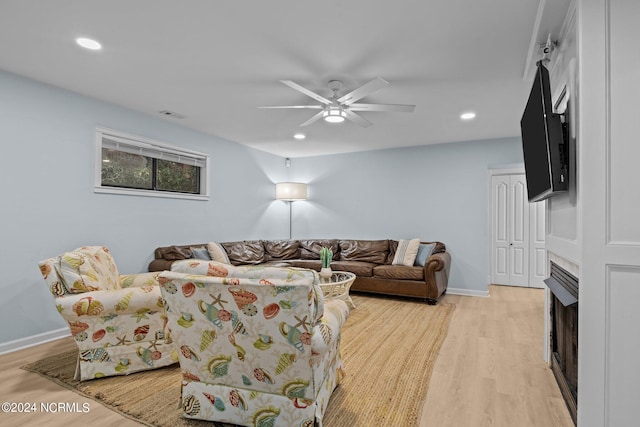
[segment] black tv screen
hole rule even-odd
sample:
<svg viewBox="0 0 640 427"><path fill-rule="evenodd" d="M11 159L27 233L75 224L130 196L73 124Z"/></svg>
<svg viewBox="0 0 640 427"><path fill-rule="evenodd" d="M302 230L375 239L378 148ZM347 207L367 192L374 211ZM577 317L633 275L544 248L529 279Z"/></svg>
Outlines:
<svg viewBox="0 0 640 427"><path fill-rule="evenodd" d="M566 146L563 131L563 124L560 115L553 112L548 69L539 61L538 67L533 85L521 121L521 128L523 151L529 202L535 202L545 199L559 192L567 191L568 185Z"/></svg>

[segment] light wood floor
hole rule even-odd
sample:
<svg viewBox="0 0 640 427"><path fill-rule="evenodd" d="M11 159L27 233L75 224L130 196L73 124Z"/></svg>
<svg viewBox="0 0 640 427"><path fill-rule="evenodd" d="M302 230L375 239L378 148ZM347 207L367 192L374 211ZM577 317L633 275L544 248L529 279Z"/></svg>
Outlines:
<svg viewBox="0 0 640 427"><path fill-rule="evenodd" d="M550 427L572 427L573 424L550 368L542 361L544 328L544 290L499 286L489 286L490 298L445 295L443 301L456 304L456 310L450 324L449 332L436 362L422 416L420 427L486 426L525 427L539 426Z"/></svg>
<svg viewBox="0 0 640 427"><path fill-rule="evenodd" d="M543 310L543 290L490 286L490 298L445 295L444 301L453 303L457 306L445 341L435 366L421 421L420 427L454 427L499 426L518 427L541 426L573 426L550 369L542 362ZM20 366L75 347L71 337L0 356L0 394L2 402L67 403L89 404L89 413L57 413L53 414L31 413L0 413L0 426L37 426L86 427L89 423L93 427L110 426L127 427L141 425L119 415L96 402L65 389L38 375L22 370Z"/></svg>

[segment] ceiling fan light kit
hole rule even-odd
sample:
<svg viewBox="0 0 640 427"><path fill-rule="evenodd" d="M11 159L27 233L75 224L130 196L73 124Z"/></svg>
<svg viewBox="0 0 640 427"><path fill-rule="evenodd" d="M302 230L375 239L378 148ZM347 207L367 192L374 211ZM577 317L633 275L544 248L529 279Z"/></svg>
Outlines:
<svg viewBox="0 0 640 427"><path fill-rule="evenodd" d="M416 105L390 104L374 104L354 103L357 101L390 84L382 78L378 77L339 98L338 92L343 88L342 82L338 80L332 80L328 82L328 87L333 93L330 98L326 98L289 80L281 80L282 83L312 98L320 103L320 105L269 106L259 108L321 109L321 111L317 113L299 125L302 126L307 126L322 118L329 123L342 123L347 119L363 127L367 127L373 124L354 112L357 111L403 112L413 112Z"/></svg>
<svg viewBox="0 0 640 427"><path fill-rule="evenodd" d="M326 122L331 123L341 123L345 121L346 113L339 107L328 106L323 112L323 117Z"/></svg>

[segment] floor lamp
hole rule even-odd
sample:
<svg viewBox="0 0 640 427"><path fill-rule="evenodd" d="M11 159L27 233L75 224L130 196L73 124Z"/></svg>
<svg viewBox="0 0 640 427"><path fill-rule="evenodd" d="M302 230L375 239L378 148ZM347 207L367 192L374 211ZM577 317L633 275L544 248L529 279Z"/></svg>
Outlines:
<svg viewBox="0 0 640 427"><path fill-rule="evenodd" d="M276 183L276 199L288 202L289 206L289 239L292 239L292 201L307 200L307 183L289 182Z"/></svg>

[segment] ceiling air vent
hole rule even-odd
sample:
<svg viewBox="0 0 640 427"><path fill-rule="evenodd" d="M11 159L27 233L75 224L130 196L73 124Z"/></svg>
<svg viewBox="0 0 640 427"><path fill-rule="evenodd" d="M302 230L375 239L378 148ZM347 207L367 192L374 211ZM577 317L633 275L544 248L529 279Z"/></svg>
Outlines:
<svg viewBox="0 0 640 427"><path fill-rule="evenodd" d="M184 119L185 117L184 115L172 111L166 110L161 110L163 111L159 111L159 114L166 116L170 116L179 119Z"/></svg>

